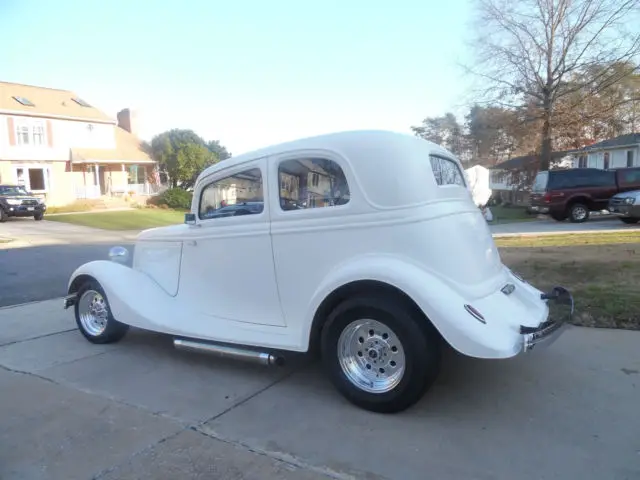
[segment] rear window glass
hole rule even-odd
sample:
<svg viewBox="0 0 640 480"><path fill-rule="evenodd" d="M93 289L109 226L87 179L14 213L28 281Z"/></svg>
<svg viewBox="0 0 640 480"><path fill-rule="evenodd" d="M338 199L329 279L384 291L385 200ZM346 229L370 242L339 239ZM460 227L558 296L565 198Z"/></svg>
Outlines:
<svg viewBox="0 0 640 480"><path fill-rule="evenodd" d="M541 172L536 175L532 187L532 192L538 193L540 192L544 192L546 189L548 178L548 172Z"/></svg>
<svg viewBox="0 0 640 480"><path fill-rule="evenodd" d="M574 169L576 170L554 172L550 177L548 187L554 190L563 189L592 187L615 186L615 172L595 169Z"/></svg>
<svg viewBox="0 0 640 480"><path fill-rule="evenodd" d="M430 155L430 161L433 173L437 184L440 185L457 185L465 187L466 185L462 172L455 161L447 158L435 155Z"/></svg>
<svg viewBox="0 0 640 480"><path fill-rule="evenodd" d="M621 172L621 183L628 184L640 184L640 169L634 169L630 170Z"/></svg>

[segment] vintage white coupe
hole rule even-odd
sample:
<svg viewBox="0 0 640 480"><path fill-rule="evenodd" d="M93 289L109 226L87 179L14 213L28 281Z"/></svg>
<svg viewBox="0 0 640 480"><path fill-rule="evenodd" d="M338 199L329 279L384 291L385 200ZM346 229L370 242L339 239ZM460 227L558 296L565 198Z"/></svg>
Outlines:
<svg viewBox="0 0 640 480"><path fill-rule="evenodd" d="M64 308L74 306L77 325L84 336L93 343L118 342L131 326L173 335L175 347L281 365L289 352L318 352L334 385L348 400L363 408L380 412L398 412L416 403L437 376L443 342L467 356L489 359L509 358L557 338L573 311L573 298L562 286L544 294L503 265L486 222L467 189L459 160L440 146L409 135L377 131L356 131L331 134L299 140L231 158L206 169L197 178L190 213L185 214L185 224L144 230L137 238L131 268L125 247L112 247L109 260L92 261L77 268L70 280Z"/></svg>

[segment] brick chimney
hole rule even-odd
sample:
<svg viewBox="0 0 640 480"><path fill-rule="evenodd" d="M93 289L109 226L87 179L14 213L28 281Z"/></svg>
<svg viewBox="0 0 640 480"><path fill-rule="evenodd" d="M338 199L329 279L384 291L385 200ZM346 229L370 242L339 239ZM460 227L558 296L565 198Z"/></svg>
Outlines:
<svg viewBox="0 0 640 480"><path fill-rule="evenodd" d="M137 115L135 111L130 110L128 107L118 112L117 117L118 126L137 136L138 132L137 119Z"/></svg>

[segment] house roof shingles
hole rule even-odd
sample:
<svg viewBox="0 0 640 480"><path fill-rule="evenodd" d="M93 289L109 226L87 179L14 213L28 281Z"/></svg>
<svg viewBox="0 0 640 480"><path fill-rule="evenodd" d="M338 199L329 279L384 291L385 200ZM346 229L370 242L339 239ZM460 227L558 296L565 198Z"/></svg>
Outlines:
<svg viewBox="0 0 640 480"><path fill-rule="evenodd" d="M626 134L589 145L579 151L588 151L596 149L602 149L620 147L640 144L640 133L634 133L630 134Z"/></svg>
<svg viewBox="0 0 640 480"><path fill-rule="evenodd" d="M11 111L12 113L33 116L69 117L103 123L116 123L115 120L93 106L82 106L73 99L83 100L72 91L56 89L5 82L0 82L0 111ZM13 97L23 98L31 102L33 106L22 104Z"/></svg>
<svg viewBox="0 0 640 480"><path fill-rule="evenodd" d="M504 169L514 169L522 167L538 161L538 155L526 155L512 158L489 168L493 170ZM558 152L552 152L551 157L552 161L559 160L568 155L573 151L560 151Z"/></svg>
<svg viewBox="0 0 640 480"><path fill-rule="evenodd" d="M116 149L72 149L72 157L76 162L91 161L131 161L153 163L152 158L143 150L141 141L134 135L120 127L116 126L115 133Z"/></svg>

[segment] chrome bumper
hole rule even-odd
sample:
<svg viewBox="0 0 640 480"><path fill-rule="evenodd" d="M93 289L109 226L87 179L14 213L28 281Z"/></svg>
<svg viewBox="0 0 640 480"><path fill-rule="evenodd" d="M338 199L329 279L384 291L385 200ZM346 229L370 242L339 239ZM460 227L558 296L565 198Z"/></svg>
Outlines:
<svg viewBox="0 0 640 480"><path fill-rule="evenodd" d="M549 293L542 293L541 298L548 301L549 307L549 319L541 324L537 327L532 327L520 326L520 333L523 338L523 352L529 352L537 346L548 346L552 344L570 324L574 311L574 301L572 296L568 290L562 287L555 286Z"/></svg>

